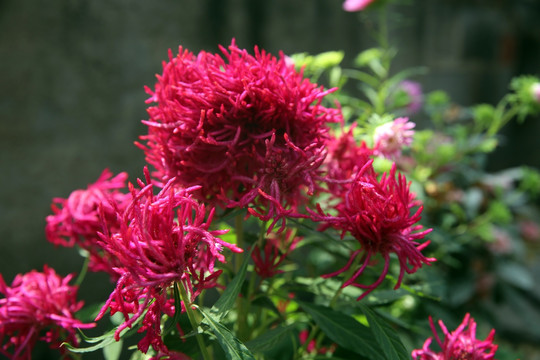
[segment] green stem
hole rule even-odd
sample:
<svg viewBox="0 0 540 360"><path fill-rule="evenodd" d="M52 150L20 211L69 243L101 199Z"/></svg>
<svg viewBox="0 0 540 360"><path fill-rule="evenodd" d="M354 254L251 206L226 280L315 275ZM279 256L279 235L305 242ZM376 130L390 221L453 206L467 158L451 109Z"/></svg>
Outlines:
<svg viewBox="0 0 540 360"><path fill-rule="evenodd" d="M82 283L87 273L89 262L90 253L86 253L85 259L82 266L81 270L75 282L76 287L77 286L80 286Z"/></svg>
<svg viewBox="0 0 540 360"><path fill-rule="evenodd" d="M196 318L195 314L192 308L192 304L185 288L181 283L177 282L175 285L179 289L181 299L183 303L188 317L193 329L196 333L196 338L202 354L204 360L211 360L208 350L205 344L204 339L201 333L200 334L198 329L199 325L199 321Z"/></svg>
<svg viewBox="0 0 540 360"><path fill-rule="evenodd" d="M495 135L503 126L515 116L519 113L519 106L514 106L509 109L505 112L504 110L509 101L505 96L500 102L496 109L496 117L489 128L487 132L488 135L491 136Z"/></svg>
<svg viewBox="0 0 540 360"><path fill-rule="evenodd" d="M253 270L250 275L247 292L244 298L239 297L237 301L238 311L238 336L240 340L244 341L248 341L253 336L254 332L250 327L248 323L248 315L251 309L251 300L255 291L255 285L257 277L255 270ZM262 221L258 241L252 246L260 246L262 243L266 233L267 225L267 221Z"/></svg>

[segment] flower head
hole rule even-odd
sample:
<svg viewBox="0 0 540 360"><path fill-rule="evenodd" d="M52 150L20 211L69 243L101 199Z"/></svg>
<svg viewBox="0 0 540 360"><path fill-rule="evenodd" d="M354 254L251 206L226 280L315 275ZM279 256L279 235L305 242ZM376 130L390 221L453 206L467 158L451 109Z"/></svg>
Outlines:
<svg viewBox="0 0 540 360"><path fill-rule="evenodd" d="M395 159L400 156L403 148L412 144L414 134L414 130L412 130L415 126L415 122L410 122L408 118L403 117L401 118L397 118L393 121L381 125L376 128L373 135L374 143L375 144L374 149L375 154L383 156L390 159Z"/></svg>
<svg viewBox="0 0 540 360"><path fill-rule="evenodd" d="M474 360L489 360L494 359L495 353L497 351L498 345L493 344L493 340L495 329L491 330L488 336L485 340L476 339L476 324L473 318L467 313L462 322L457 329L450 333L442 321L438 322L445 336L442 342L439 337L432 318L428 318L435 338L442 351L438 353L430 349L430 346L433 338L428 338L425 342L422 349L413 350L412 354L413 360L457 360L461 359Z"/></svg>
<svg viewBox="0 0 540 360"><path fill-rule="evenodd" d="M125 322L119 326L115 333L117 341L122 330L131 326L142 319L141 331L146 331L146 335L138 344L140 350L146 353L150 344L157 351L167 351L161 338L160 326L162 313L174 316L174 298L171 293L175 284L181 284L189 293L192 298L196 297L202 289L215 286L217 277L222 273L214 267L215 261L226 262L222 252L225 247L237 253L242 250L215 237L228 231L224 230L209 230L213 215L213 210L207 214L205 206L198 203L190 194L198 188L179 189L173 186L174 178L169 181L157 195L153 195L153 186L146 171L148 185L139 180L140 190L130 184L131 202L122 214L117 214L121 220L119 232L102 234L103 245L107 252L118 259L121 267L115 269L119 274L119 281L97 318L100 319L109 307L112 314L119 311L123 313ZM108 219L104 214L102 219L105 223Z"/></svg>
<svg viewBox="0 0 540 360"><path fill-rule="evenodd" d="M74 313L82 308L84 302L77 302L76 297L78 288L69 284L74 274L63 277L59 276L52 268L45 266L43 272L32 271L28 273L16 275L10 287L6 285L2 276L0 274L0 291L4 296L0 301L0 353L11 359L31 359L31 351L37 341L42 340L50 344L50 348L59 348L63 341L68 341L77 345L76 329L95 327L95 323L85 324L74 318Z"/></svg>
<svg viewBox="0 0 540 360"><path fill-rule="evenodd" d="M407 113L411 114L415 114L421 109L423 101L423 97L422 88L420 83L413 81L407 80L403 80L398 86L398 90L404 93L407 98L406 107Z"/></svg>
<svg viewBox="0 0 540 360"><path fill-rule="evenodd" d="M113 268L118 265L115 259L104 252L99 243L98 232L103 231L99 213L100 206L103 214L107 219L107 224L110 228L110 231L114 231L120 227L116 217L116 211L121 211L127 206L128 194L121 193L120 189L126 188L127 173L123 172L113 177L112 173L106 168L95 183L88 185L87 189L82 189L72 192L67 199L55 198L51 207L54 214L47 216L45 231L47 239L54 244L71 247L77 245L89 252L89 269L93 271L107 271L112 277L116 276Z"/></svg>
<svg viewBox="0 0 540 360"><path fill-rule="evenodd" d="M343 4L343 9L346 11L350 12L354 12L363 10L368 6L376 0L346 0Z"/></svg>
<svg viewBox="0 0 540 360"><path fill-rule="evenodd" d="M172 178L183 187L201 186L195 194L198 198L221 206L236 207L254 206L253 214L268 220L292 215L304 195L313 191L315 178L319 167L324 160L328 129L327 123L340 121L340 111L321 106L322 98L329 93L306 79L289 64L283 54L279 59L256 48L254 56L236 46L234 42L226 49L221 47L222 55L202 51L197 56L181 48L175 57L169 51L169 62L165 63L154 90L147 88L150 98L148 102L156 104L148 109L150 119L144 122L148 127L148 135L140 137L147 143L138 145L145 151L147 160L155 169L154 176L163 184Z"/></svg>
<svg viewBox="0 0 540 360"><path fill-rule="evenodd" d="M311 212L314 220L323 222L321 231L331 226L342 232L342 238L347 234L352 235L359 243L359 249L352 253L348 262L345 267L333 273L327 274L322 277L332 277L340 274L350 269L353 263L360 261L360 266L342 286L355 286L365 290L359 299L363 298L381 284L389 270L390 254L397 254L400 266L400 272L395 289L399 287L405 273L414 273L424 264L429 264L436 259L425 257L421 252L430 242L418 243L431 229L423 230L422 225L416 225L421 218L422 206L412 213L412 209L420 204L409 190L409 185L402 174L396 175L396 168L395 163L389 173L384 173L379 179L372 167L372 160L364 165L357 175L356 179L350 184L347 191L342 193L342 200L333 208L337 215L325 214L320 206L317 213ZM378 253L384 259L384 267L379 277L374 283L367 285L361 283L357 280Z"/></svg>

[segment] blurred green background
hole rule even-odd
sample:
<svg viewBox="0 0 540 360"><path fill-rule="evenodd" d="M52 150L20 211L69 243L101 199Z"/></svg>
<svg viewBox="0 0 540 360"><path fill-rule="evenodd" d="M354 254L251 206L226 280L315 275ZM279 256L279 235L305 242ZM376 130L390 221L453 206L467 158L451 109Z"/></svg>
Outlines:
<svg viewBox="0 0 540 360"><path fill-rule="evenodd" d="M53 197L67 197L70 192L95 181L105 167L115 172L128 171L132 180L143 175L144 154L132 144L146 130L140 121L146 118L144 85L153 86L169 47L174 51L181 45L195 52L202 50L217 51L217 44L228 45L234 36L239 46L251 50L255 44L273 53L318 52L343 49L346 53L345 64L350 63L357 53L373 45L369 31L370 15L343 12L341 0L156 0L152 1L134 0L0 0L0 272L9 284L15 274L50 265L63 275L80 270L82 262L76 250L55 247L46 241L43 230ZM445 0L411 0L407 5L393 6L402 15L393 22L393 44L399 49L394 71L413 66L427 66L431 70L427 75L414 79L421 82L425 91L444 89L458 104L467 105L483 102L495 104L506 92L509 80L518 74L540 74L540 0L491 0L477 1ZM490 157L489 166L493 170L523 164L540 168L540 119L532 119L520 125L511 124L505 128L502 146ZM81 290L83 297L100 302L109 292L107 277L93 274L90 285Z"/></svg>

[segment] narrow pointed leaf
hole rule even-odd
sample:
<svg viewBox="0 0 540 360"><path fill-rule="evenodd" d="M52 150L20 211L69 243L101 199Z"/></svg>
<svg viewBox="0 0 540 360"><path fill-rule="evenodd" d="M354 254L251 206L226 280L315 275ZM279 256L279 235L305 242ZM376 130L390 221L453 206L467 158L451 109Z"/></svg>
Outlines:
<svg viewBox="0 0 540 360"><path fill-rule="evenodd" d="M118 360L120 357L122 350L123 341L120 338L120 341L116 342L114 342L103 348L103 353L105 360Z"/></svg>
<svg viewBox="0 0 540 360"><path fill-rule="evenodd" d="M340 346L373 360L386 360L383 356L380 348L371 330L367 327L359 322L351 316L324 306L299 302L300 306L312 317L315 322L329 338Z"/></svg>
<svg viewBox="0 0 540 360"><path fill-rule="evenodd" d="M255 360L254 356L242 342L236 338L230 330L218 321L215 316L201 308L199 309L205 320L205 322L210 328L213 334L224 351L228 360Z"/></svg>
<svg viewBox="0 0 540 360"><path fill-rule="evenodd" d="M396 332L383 318L378 315L367 306L360 306L360 307L367 319L371 330L377 342L382 349L386 359L391 360L407 360L411 358Z"/></svg>
<svg viewBox="0 0 540 360"><path fill-rule="evenodd" d="M223 293L210 310L211 314L216 318L218 322L226 316L229 311L233 307L238 296L241 290L246 274L247 270L247 266L253 250L253 247L249 252L245 253L245 257L240 269L234 278L227 287Z"/></svg>
<svg viewBox="0 0 540 360"><path fill-rule="evenodd" d="M291 330L296 326L294 325L290 325L286 326L281 326L270 330L264 333L260 336L250 341L245 344L252 352L262 352L270 350L274 348L286 337L291 334Z"/></svg>

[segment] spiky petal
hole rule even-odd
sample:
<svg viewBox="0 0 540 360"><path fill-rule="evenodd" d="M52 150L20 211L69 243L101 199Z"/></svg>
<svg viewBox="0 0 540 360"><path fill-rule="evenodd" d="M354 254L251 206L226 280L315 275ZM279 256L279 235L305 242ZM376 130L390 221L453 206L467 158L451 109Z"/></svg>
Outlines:
<svg viewBox="0 0 540 360"><path fill-rule="evenodd" d="M54 214L47 216L46 221L45 233L48 240L55 245L70 247L76 245L89 252L89 270L94 271L104 271L110 274L116 281L116 272L112 269L118 265L115 258L104 252L99 243L98 233L103 231L99 213L101 207L103 214L107 219L107 225L112 233L119 228L119 224L116 220L116 211L122 211L127 206L129 195L122 192L121 189L126 189L127 173L123 172L115 176L106 168L96 181L86 188L73 191L67 199L61 198L54 198L51 207Z"/></svg>
<svg viewBox="0 0 540 360"><path fill-rule="evenodd" d="M45 265L42 273L34 270L28 273L16 275L11 286L7 286L0 274L0 293L5 296L0 301L0 353L11 359L31 359L32 349L39 339L50 344L51 348L61 349L60 346L65 340L75 345L78 343L76 329L81 329L95 327L94 323L85 324L75 318L74 314L83 307L83 302L76 299L78 287L69 284L74 274L63 277L59 276L53 269Z"/></svg>
<svg viewBox="0 0 540 360"><path fill-rule="evenodd" d="M160 323L162 314L174 316L174 304L173 287L180 283L194 299L203 289L215 286L217 278L221 272L214 267L216 261L225 262L225 257L222 252L225 247L237 253L242 250L217 238L227 230L209 230L213 215L213 209L207 213L206 208L193 198L191 193L199 187L179 189L173 185L174 179L170 180L157 195L154 195L149 173L145 171L147 184L139 180L139 188L129 185L132 200L124 212L117 214L120 220L120 231L102 234L103 247L113 256L117 258L121 266L115 269L119 275L119 279L114 290L96 319L101 318L109 308L111 313L122 312L125 322L116 329L115 336L118 341L123 330L142 320L141 332L146 330L146 335L138 344L139 349L145 353L151 345L156 351L168 352L161 338ZM106 222L108 217L104 216L102 220ZM110 228L104 225L104 229Z"/></svg>
<svg viewBox="0 0 540 360"><path fill-rule="evenodd" d="M445 337L441 340L438 335L433 320L430 315L429 319L430 325L436 340L442 351L437 353L429 348L433 339L432 337L428 338L421 349L412 350L412 356L414 360L456 360L460 359L475 360L493 360L498 347L493 341L495 330L491 330L488 336L485 340L476 339L476 323L469 313L467 313L458 328L452 332L448 331L442 320L438 322Z"/></svg>
<svg viewBox="0 0 540 360"><path fill-rule="evenodd" d="M341 232L342 238L347 234L352 235L358 242L359 248L351 253L349 260L343 268L323 277L331 277L339 275L349 270L354 263L358 263L358 267L345 282L343 286L356 286L366 291L357 299L363 298L381 284L389 270L390 254L396 254L400 265L400 272L395 288L399 288L405 273L414 273L424 264L429 264L436 259L425 257L421 252L430 242L419 243L431 229L424 230L422 226L417 224L421 217L422 207L409 190L409 186L404 175L396 173L396 167L394 163L389 173L384 173L379 179L372 166L372 160L369 160L358 173L355 180L350 184L348 190L342 193L342 200L333 208L334 214L326 214L319 206L318 213L311 212L313 219L323 223L321 230L332 226ZM383 269L378 279L370 285L363 284L360 280L361 275L378 254L384 259ZM412 210L418 206L417 211Z"/></svg>
<svg viewBox="0 0 540 360"><path fill-rule="evenodd" d="M183 187L202 185L195 194L199 199L225 207L252 207L251 214L274 221L297 214L296 208L314 188L315 177L326 155L325 147L328 136L328 123L341 121L340 110L323 107L321 101L331 90L326 90L312 83L290 65L282 54L279 59L256 48L254 56L236 46L234 42L227 49L221 48L222 55L203 51L196 55L180 47L178 56L169 53L169 61L163 64L163 74L159 76L155 89L146 89L151 96L148 102L156 104L148 109L149 120L144 122L148 127L148 135L140 137L146 144L137 144L145 151L147 160L155 169L154 176L163 184L173 177Z"/></svg>

